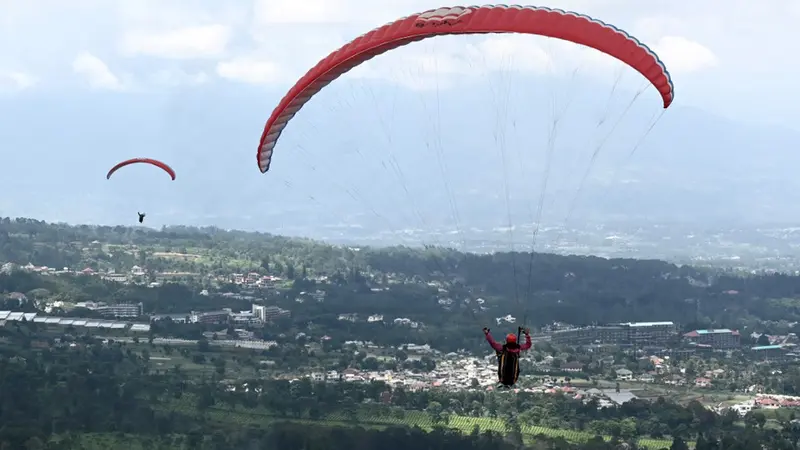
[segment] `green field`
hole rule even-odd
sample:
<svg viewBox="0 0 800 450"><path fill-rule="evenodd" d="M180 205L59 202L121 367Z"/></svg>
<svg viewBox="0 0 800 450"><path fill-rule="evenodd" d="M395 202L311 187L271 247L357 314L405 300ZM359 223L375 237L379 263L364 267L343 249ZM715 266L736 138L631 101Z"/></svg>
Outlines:
<svg viewBox="0 0 800 450"><path fill-rule="evenodd" d="M381 417L366 413L358 413L358 419L359 423L366 423L386 425L395 425L416 426L429 430L433 428L433 422L429 414L419 411L406 411L404 418ZM470 433L477 425L481 431L487 431L506 432L504 420L485 417L478 418L466 416L452 415L445 426L453 429L457 429L465 433ZM544 435L551 438L561 437L571 442L584 442L593 437L592 433L566 429L557 429L538 426L522 426L521 430L526 437L533 437L539 435ZM641 448L656 449L667 448L671 447L671 440L640 439L638 443ZM329 421L343 422L347 421L347 415L343 413L327 416Z"/></svg>
<svg viewBox="0 0 800 450"><path fill-rule="evenodd" d="M70 448L84 450L107 450L111 449L118 450L159 450L188 449L186 445L178 445L182 440L183 436L178 435L174 435L162 437L156 437L118 433L84 433L73 435L74 441ZM50 441L54 443L61 442L64 438L62 435L53 437Z"/></svg>
<svg viewBox="0 0 800 450"><path fill-rule="evenodd" d="M262 426L274 421L289 421L313 424L321 422L333 426L350 426L357 425L368 428L382 428L390 426L415 426L427 430L434 429L434 422L427 413L419 411L405 411L403 417L383 416L366 411L359 411L354 418L343 412L331 414L319 420L282 417L260 409L249 409L215 406L206 410L206 417L210 420L221 423L235 423L241 426ZM486 417L481 418L451 415L449 422L440 424L448 428L456 429L464 433L470 433L477 425L481 431L506 432L504 420ZM560 437L575 443L584 442L593 437L593 433L564 429L558 429L536 426L521 426L522 433L529 440L541 434L551 438ZM201 414L195 409L194 397L184 396L181 400L164 407L189 415ZM640 439L638 443L640 448L654 449L669 448L673 441L664 439Z"/></svg>

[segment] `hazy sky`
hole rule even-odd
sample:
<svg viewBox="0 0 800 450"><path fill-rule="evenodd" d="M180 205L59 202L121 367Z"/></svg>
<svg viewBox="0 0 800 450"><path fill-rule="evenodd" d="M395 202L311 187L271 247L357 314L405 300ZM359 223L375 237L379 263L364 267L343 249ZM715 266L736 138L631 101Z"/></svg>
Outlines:
<svg viewBox="0 0 800 450"><path fill-rule="evenodd" d="M223 2L215 0L0 0L0 87L7 94L39 90L90 89L138 92L182 86L202 89L212 83L245 83L276 88L287 85L316 61L342 43L371 28L407 14L440 6L436 0L240 0ZM677 86L676 105L692 105L740 119L782 123L790 126L800 118L800 107L794 99L800 96L800 87L794 80L799 65L791 55L800 37L796 24L800 15L800 3L795 0L771 0L768 9L755 2L735 0L707 0L703 2L647 0L552 0L546 5L583 12L626 29L656 50L672 72ZM548 57L540 49L520 46L517 40L488 36L477 46L491 62L493 52L511 52L528 57L528 70L539 70L537 63ZM410 58L418 64L428 56L412 46L399 58L363 69L351 76L386 78L405 83L392 69ZM439 70L455 79L468 68L459 66L459 54L470 50L450 43L438 49ZM265 104L265 119L273 105Z"/></svg>
<svg viewBox="0 0 800 450"><path fill-rule="evenodd" d="M794 81L799 64L793 56L800 5L799 0L769 0L769 9L753 1L553 0L545 5L584 13L628 31L657 52L673 76L677 94L673 106L650 136L647 125L660 111L661 101L652 87L617 129L614 117L627 114L626 104L643 82L633 71L622 90L610 85L620 68L611 58L573 44L525 36L503 35L435 38L392 51L357 68L327 88L296 117L279 142L271 175L259 174L254 156L262 127L285 90L320 59L358 35L404 16L444 5L437 0L0 0L0 138L5 188L14 195L0 196L0 214L94 223L131 223L137 207L148 212L148 223L200 223L274 230L283 220L297 219L316 224L321 203L337 218L348 204L357 223L376 206L381 216L396 212L401 202L410 221L416 221L417 208L432 218L449 216L448 200L457 196L464 214L506 222L502 197L558 213L580 195L607 200L601 208L597 200L584 201L605 214L630 217L631 210L649 218L654 211L692 221L713 205L715 217L772 217L781 211L796 211L798 133L762 126L761 121L800 130L800 85ZM143 167L125 170L108 183L103 175L113 163L137 155L167 160L180 174L176 182ZM538 90L579 90L579 102L555 95L560 108L571 107L566 121L555 120ZM561 128L557 143L550 142L548 131L557 122ZM445 161L446 170L433 163L433 153ZM580 69L581 85L572 85L575 70ZM612 104L608 91L621 97ZM540 189L553 197L540 200ZM546 154L555 148L552 165Z"/></svg>

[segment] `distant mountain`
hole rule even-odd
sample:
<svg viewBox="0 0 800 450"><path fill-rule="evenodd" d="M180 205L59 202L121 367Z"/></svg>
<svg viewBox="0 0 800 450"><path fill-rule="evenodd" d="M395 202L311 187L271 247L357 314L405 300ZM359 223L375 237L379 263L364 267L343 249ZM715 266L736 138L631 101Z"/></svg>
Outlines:
<svg viewBox="0 0 800 450"><path fill-rule="evenodd" d="M513 224L526 224L536 217L543 178L550 173L542 215L547 223L561 224L575 198L574 222L611 220L670 221L704 224L800 221L800 178L795 175L800 159L796 150L800 135L790 130L750 126L677 105L668 111L631 158L627 158L659 109L658 101L648 94L635 102L608 140L603 139L633 96L624 92L609 102L608 88L597 89L587 80L559 123L551 165L545 164L552 119L540 79L517 78L501 84L521 88L510 93L508 104L497 100L505 96L482 85L438 92L412 93L366 81L342 80L320 93L290 124L276 150L272 171L262 176L255 165L255 150L263 124L280 95L235 85L216 85L169 94L119 94L43 93L3 99L0 110L4 196L0 197L0 215L39 217L48 220L97 223L133 223L136 210L147 211L149 224L179 223L329 236L338 227L364 231L412 228L495 228ZM116 162L136 155L164 159L179 172L175 183L152 168L130 167L105 181L105 171ZM581 178L599 142L605 142L578 197ZM511 206L506 207L506 186Z"/></svg>

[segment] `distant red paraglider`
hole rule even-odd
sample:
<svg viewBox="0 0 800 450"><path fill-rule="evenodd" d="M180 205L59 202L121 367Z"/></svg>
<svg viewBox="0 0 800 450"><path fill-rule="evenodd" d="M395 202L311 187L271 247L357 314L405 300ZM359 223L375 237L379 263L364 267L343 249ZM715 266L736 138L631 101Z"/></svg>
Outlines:
<svg viewBox="0 0 800 450"><path fill-rule="evenodd" d="M132 164L143 163L153 165L160 168L166 172L170 176L172 180L176 180L176 174L174 170L168 165L158 160L147 158L134 158L127 160L123 161L117 164L110 169L107 174L107 179L109 179L115 172L121 168Z"/></svg>

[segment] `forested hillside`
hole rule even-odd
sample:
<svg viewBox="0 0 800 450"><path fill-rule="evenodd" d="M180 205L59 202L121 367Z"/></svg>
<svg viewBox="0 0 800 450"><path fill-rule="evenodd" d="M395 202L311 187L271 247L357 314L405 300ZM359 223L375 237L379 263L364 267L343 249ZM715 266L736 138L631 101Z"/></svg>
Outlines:
<svg viewBox="0 0 800 450"><path fill-rule="evenodd" d="M758 321L783 321L787 323L800 320L800 277L784 274L737 276L655 261L523 253L467 254L440 248L343 248L309 240L210 228L172 227L159 230L123 227L71 226L26 219L0 219L0 261L16 264L123 272L138 264L151 272L184 272L201 288L209 273L224 276L234 272L269 274L296 281L295 286L274 301L292 301L299 292L322 287L329 292L329 301L322 305L305 305L310 316L319 316L328 313L384 313L425 319L428 324L461 324L472 328L501 315L510 314L526 317L529 325L538 326L557 321L580 324L628 321L672 320L688 326L742 326ZM80 281L98 285L93 293L122 301L143 300L152 312L171 312L179 304L196 296L189 289L164 286L171 295L108 283ZM34 281L25 286L4 286L6 292L26 290ZM480 309L475 302L478 298L486 301ZM453 301L443 305L441 299Z"/></svg>

